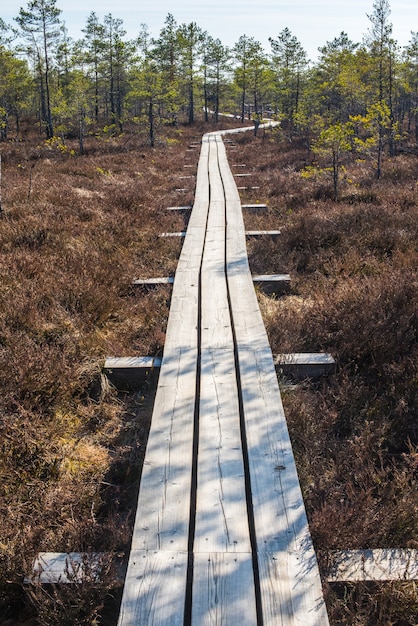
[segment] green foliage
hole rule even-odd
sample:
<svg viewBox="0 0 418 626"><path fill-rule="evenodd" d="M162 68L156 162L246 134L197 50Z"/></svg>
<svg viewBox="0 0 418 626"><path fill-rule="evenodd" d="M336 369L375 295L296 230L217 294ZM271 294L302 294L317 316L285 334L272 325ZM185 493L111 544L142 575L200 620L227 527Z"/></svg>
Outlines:
<svg viewBox="0 0 418 626"><path fill-rule="evenodd" d="M346 154L352 151L353 147L353 140L354 128L351 122L332 124L323 128L324 121L319 117L317 121L318 127L318 134L316 138L312 143L311 148L322 166L317 164L305 167L302 173L302 177L309 178L331 172L333 183L334 200L338 201L339 192L340 174L343 169L343 159Z"/></svg>

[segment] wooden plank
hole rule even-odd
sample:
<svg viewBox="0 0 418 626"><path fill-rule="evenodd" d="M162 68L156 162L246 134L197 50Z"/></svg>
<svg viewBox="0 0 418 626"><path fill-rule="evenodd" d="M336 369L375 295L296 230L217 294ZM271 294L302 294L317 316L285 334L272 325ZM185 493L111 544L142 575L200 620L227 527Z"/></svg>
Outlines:
<svg viewBox="0 0 418 626"><path fill-rule="evenodd" d="M255 275L252 277L254 285L258 287L267 295L282 295L290 292L290 287L291 279L289 274L275 274L273 275Z"/></svg>
<svg viewBox="0 0 418 626"><path fill-rule="evenodd" d="M30 575L24 579L24 584L68 584L81 583L84 581L100 583L102 567L107 556L103 553L81 553L73 552L69 553L49 552L40 552L35 558L32 566L32 570Z"/></svg>
<svg viewBox="0 0 418 626"><path fill-rule="evenodd" d="M418 580L418 549L382 549L356 550L334 551L327 553L330 561L330 567L326 577L327 581L332 582L386 581L405 580Z"/></svg>
<svg viewBox="0 0 418 626"><path fill-rule="evenodd" d="M167 210L174 211L188 211L192 209L192 206L190 205L185 205L183 206L173 206L167 207Z"/></svg>
<svg viewBox="0 0 418 626"><path fill-rule="evenodd" d="M247 238L256 238L267 237L265 236L272 237L274 241L280 234L281 236L281 231L279 230L259 230L255 231L246 231L246 234L245 232Z"/></svg>
<svg viewBox="0 0 418 626"><path fill-rule="evenodd" d="M160 372L159 380L141 480L137 513L133 534L132 550L187 550L189 526L190 491L193 442L193 419L195 403L196 367L196 351L192 348L174 348L168 351L166 346Z"/></svg>
<svg viewBox="0 0 418 626"><path fill-rule="evenodd" d="M186 237L187 232L185 231L182 231L178 232L165 232L160 234L159 237L172 237L177 238L175 237L182 238Z"/></svg>
<svg viewBox="0 0 418 626"><path fill-rule="evenodd" d="M161 365L161 358L150 356L140 356L136 357L106 357L104 365L103 372L116 387L127 386L132 388L136 387L151 377L154 373L158 373Z"/></svg>
<svg viewBox="0 0 418 626"><path fill-rule="evenodd" d="M118 626L158 626L184 626L184 615L186 588L188 557L187 552L181 552L161 550L139 551L131 551L120 611Z"/></svg>
<svg viewBox="0 0 418 626"><path fill-rule="evenodd" d="M235 626L255 626L257 622L254 594L254 582L252 564L252 557L250 553L243 553L238 552L206 553L195 553L194 560L193 597L192 608L192 626L212 626L216 625Z"/></svg>
<svg viewBox="0 0 418 626"><path fill-rule="evenodd" d="M331 374L335 372L335 361L331 354L325 353L291 353L275 355L274 360L276 371L279 375L288 376L299 381L304 378L315 378L326 375Z"/></svg>
<svg viewBox="0 0 418 626"><path fill-rule="evenodd" d="M241 205L242 207L242 209L257 210L265 210L267 209L267 205L266 204L258 203L256 204L245 204Z"/></svg>
<svg viewBox="0 0 418 626"><path fill-rule="evenodd" d="M238 397L233 348L228 349L206 350L202 353L199 434L196 517L194 552L251 552L246 501L244 471L241 444Z"/></svg>
<svg viewBox="0 0 418 626"><path fill-rule="evenodd" d="M144 279L140 278L132 280L132 285L134 286L146 288L151 288L155 287L159 285L168 285L166 284L172 285L174 282L174 277L156 277L152 278L148 278Z"/></svg>

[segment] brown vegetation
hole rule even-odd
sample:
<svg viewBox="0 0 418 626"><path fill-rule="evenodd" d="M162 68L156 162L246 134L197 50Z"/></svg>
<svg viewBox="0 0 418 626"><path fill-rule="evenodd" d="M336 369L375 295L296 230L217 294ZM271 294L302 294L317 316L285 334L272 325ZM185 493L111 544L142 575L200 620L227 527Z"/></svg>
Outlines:
<svg viewBox="0 0 418 626"><path fill-rule="evenodd" d="M92 584L72 591L25 589L21 583L37 551L101 551L121 554L128 549L153 394L151 385L120 395L101 374L105 355L162 354L169 303L169 288L138 294L131 289L132 278L173 274L181 243L157 237L159 232L183 229L185 216L166 211L167 206L192 203L194 180L177 178L194 171L183 164L197 165L198 151L186 152L189 142L209 128L197 126L168 130L164 142L153 151L133 136L85 141L85 156L73 156L71 151L29 135L25 142L3 144L3 213L0 223L0 431L0 622L6 624L91 624L109 598L112 570L92 595ZM259 189L243 193L243 202L268 201L267 214L246 214L248 228L281 228L282 234L278 242L262 241L249 243L250 264L255 273L291 272L293 293L277 301L259 297L274 352L325 351L333 353L338 365L336 374L326 381L285 388L284 402L313 537L325 573L327 549L378 547L418 547L416 420L417 366L417 197L416 156L405 154L386 161L380 182L375 180L373 165L363 161L348 163L339 202L332 202L332 183L303 178L301 172L312 158L304 146L270 134L238 137L239 149L230 154L230 163L245 163ZM418 607L416 591L411 583L328 585L327 598L331 624L415 624Z"/></svg>

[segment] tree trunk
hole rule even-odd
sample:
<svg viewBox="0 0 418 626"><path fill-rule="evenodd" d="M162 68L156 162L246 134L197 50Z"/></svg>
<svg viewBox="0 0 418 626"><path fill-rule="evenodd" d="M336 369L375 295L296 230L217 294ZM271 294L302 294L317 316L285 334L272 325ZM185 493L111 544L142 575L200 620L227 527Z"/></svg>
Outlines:
<svg viewBox="0 0 418 626"><path fill-rule="evenodd" d="M51 109L50 100L49 75L49 62L47 40L46 25L44 20L43 27L44 46L45 64L45 81L46 103L46 111L47 115L46 119L47 127L47 138L52 139L54 135L54 131L53 126Z"/></svg>
<svg viewBox="0 0 418 626"><path fill-rule="evenodd" d="M149 123L149 134L150 144L153 149L155 146L155 132L154 121L153 104L153 100L154 99L150 98L149 103L148 115Z"/></svg>

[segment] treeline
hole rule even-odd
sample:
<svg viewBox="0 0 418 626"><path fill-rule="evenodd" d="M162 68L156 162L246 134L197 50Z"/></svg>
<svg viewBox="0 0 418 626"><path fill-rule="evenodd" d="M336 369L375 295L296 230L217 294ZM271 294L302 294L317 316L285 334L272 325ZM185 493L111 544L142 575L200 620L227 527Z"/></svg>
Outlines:
<svg viewBox="0 0 418 626"><path fill-rule="evenodd" d="M69 37L55 0L29 0L26 9L21 8L13 27L0 20L0 138L19 137L21 117L28 115L38 118L40 131L49 139L56 138L64 143L69 136L78 137L80 154L84 152L84 139L91 128L110 134L123 132L126 122L136 124L141 132L146 132L150 143L154 146L159 125L186 120L191 123L197 114L217 122L220 110L231 112L242 120L272 117L281 121L281 127L291 133L303 135L319 155L326 153L332 163L336 196L341 154L356 147L376 154L376 175L380 176L382 152L387 148L393 155L406 137L418 145L418 32L412 32L409 44L402 49L393 38L389 0L376 0L369 16L370 27L361 44L353 42L344 32L321 48L318 60L311 64L302 45L287 27L271 39L268 53L254 37L243 35L231 49L200 28L195 22L178 24L169 13L157 38L152 38L144 24L136 40L127 40L122 20L107 14L102 23L93 11L87 18L82 39L74 41Z"/></svg>

